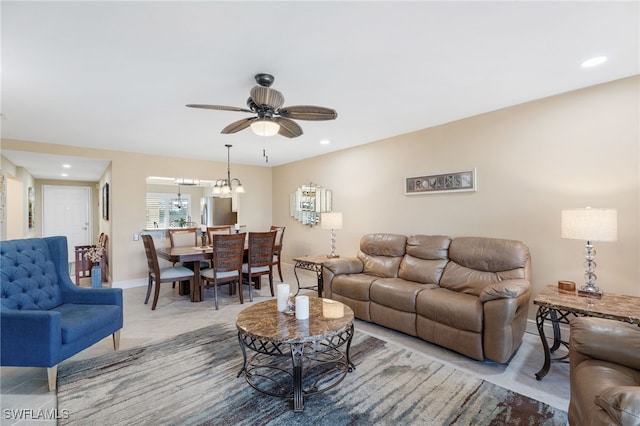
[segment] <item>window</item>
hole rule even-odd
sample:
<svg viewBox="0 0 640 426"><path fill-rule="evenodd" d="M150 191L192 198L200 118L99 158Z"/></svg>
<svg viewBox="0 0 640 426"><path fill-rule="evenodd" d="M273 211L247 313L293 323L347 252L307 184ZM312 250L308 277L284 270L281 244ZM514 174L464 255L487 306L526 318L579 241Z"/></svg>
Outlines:
<svg viewBox="0 0 640 426"><path fill-rule="evenodd" d="M160 228L177 227L181 226L190 220L191 216L191 194L185 194L178 196L174 193L147 193L146 200L146 228Z"/></svg>

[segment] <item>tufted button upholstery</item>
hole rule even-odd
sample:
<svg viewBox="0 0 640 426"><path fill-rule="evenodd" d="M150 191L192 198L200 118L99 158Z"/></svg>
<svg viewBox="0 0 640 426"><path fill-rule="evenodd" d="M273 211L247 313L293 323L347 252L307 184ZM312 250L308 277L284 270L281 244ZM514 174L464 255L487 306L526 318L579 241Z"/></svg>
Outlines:
<svg viewBox="0 0 640 426"><path fill-rule="evenodd" d="M0 276L1 290L0 294L2 306L13 309L22 310L47 310L59 306L63 301L54 263L48 247L45 241L41 239L26 239L22 240L4 241L0 244L1 261L0 268Z"/></svg>

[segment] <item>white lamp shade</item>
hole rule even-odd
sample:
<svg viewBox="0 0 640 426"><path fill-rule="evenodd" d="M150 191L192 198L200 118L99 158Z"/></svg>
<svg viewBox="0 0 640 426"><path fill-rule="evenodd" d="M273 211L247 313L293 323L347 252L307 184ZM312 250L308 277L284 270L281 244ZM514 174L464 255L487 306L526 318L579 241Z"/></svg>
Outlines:
<svg viewBox="0 0 640 426"><path fill-rule="evenodd" d="M580 209L570 209L562 210L561 215L561 237L567 239L577 239L587 241L617 241L617 210L609 208L592 208L588 207Z"/></svg>
<svg viewBox="0 0 640 426"><path fill-rule="evenodd" d="M256 135L263 136L272 136L277 134L280 129L280 125L274 121L265 119L254 121L250 125L252 130Z"/></svg>
<svg viewBox="0 0 640 426"><path fill-rule="evenodd" d="M321 229L342 229L342 212L329 212L327 213L322 213L321 218Z"/></svg>

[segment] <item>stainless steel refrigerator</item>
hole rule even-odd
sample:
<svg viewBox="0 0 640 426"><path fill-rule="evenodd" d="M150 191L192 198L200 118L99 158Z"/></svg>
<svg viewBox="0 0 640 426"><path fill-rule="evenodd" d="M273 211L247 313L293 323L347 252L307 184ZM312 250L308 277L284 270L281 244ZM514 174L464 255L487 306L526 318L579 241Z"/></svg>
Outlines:
<svg viewBox="0 0 640 426"><path fill-rule="evenodd" d="M203 197L201 200L201 224L206 226L223 225L233 225L237 223L237 213L232 211L232 202L231 198L225 198Z"/></svg>

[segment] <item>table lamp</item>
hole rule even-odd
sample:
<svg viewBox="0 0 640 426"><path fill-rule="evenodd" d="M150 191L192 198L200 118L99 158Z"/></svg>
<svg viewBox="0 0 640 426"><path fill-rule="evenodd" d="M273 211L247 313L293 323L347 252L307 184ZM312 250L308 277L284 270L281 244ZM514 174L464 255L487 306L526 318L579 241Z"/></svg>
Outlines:
<svg viewBox="0 0 640 426"><path fill-rule="evenodd" d="M601 297L601 293L599 287L595 285L597 277L594 271L597 265L594 260L596 253L592 243L596 241L617 241L617 210L609 208L588 208L562 210L561 215L561 237L565 239L577 239L586 241L585 252L585 264L586 271L584 276L586 280L586 284L582 286L578 292L579 295Z"/></svg>
<svg viewBox="0 0 640 426"><path fill-rule="evenodd" d="M336 258L340 256L335 253L335 229L342 229L342 212L329 212L327 213L322 213L321 218L321 229L330 229L331 231L330 243L331 247L331 251L329 255L326 256L329 258Z"/></svg>

